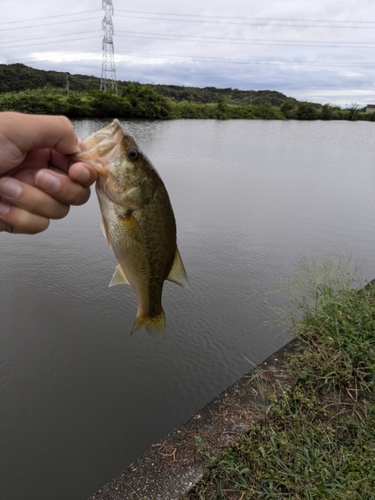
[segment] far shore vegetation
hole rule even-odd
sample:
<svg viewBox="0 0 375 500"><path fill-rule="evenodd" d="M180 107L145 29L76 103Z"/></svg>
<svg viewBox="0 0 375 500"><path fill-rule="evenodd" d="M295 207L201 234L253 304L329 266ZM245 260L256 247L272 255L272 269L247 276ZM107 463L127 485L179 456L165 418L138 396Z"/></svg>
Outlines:
<svg viewBox="0 0 375 500"><path fill-rule="evenodd" d="M142 84L134 82L118 82L118 94L112 91L102 92L99 89L100 78L82 75L73 75L52 71L44 71L31 68L21 64L0 65L0 111L15 111L42 114L62 114L72 118L103 118L108 117L146 119L250 119L283 120L289 119L302 120L358 120L375 121L375 113L367 113L354 103L346 109L328 104L321 105L315 103L298 101L275 91L242 91L235 89L220 89L212 87L201 88L150 84Z"/></svg>
<svg viewBox="0 0 375 500"><path fill-rule="evenodd" d="M336 499L375 500L375 284L371 282L365 286L351 260L328 258L321 263L304 260L299 276L286 288L291 291L290 302L295 312L288 315L286 327L299 338L300 348L292 357L287 367L297 378L297 384L278 398L265 395L264 420L254 425L247 434L219 457L212 456L207 446L208 465L203 480L187 495L190 500L310 499L332 500ZM262 391L262 373L259 373L259 391Z"/></svg>

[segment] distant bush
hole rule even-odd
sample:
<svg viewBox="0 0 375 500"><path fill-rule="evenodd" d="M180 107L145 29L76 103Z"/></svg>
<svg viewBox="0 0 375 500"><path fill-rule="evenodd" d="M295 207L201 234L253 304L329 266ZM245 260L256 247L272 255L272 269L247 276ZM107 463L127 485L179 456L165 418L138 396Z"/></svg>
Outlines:
<svg viewBox="0 0 375 500"><path fill-rule="evenodd" d="M334 108L333 108L328 104L324 104L326 105L323 105L320 111L320 119L323 120L331 120L333 115Z"/></svg>
<svg viewBox="0 0 375 500"><path fill-rule="evenodd" d="M166 119L171 117L171 110L172 112L170 101L165 97L157 93L148 86L133 82L124 87L121 92L121 98L125 99L130 104L131 108L125 112L128 114L126 116L137 118L145 118Z"/></svg>
<svg viewBox="0 0 375 500"><path fill-rule="evenodd" d="M335 120L341 120L346 119L343 110L340 108L335 108L332 114L332 119Z"/></svg>
<svg viewBox="0 0 375 500"><path fill-rule="evenodd" d="M279 107L281 108L279 108L285 118L290 119L296 118L295 117L296 111L294 102L288 99Z"/></svg>
<svg viewBox="0 0 375 500"><path fill-rule="evenodd" d="M194 102L184 101L176 103L172 103L172 118L179 119L192 119L196 118L205 119L211 119L216 118L216 106L212 104L198 104Z"/></svg>
<svg viewBox="0 0 375 500"><path fill-rule="evenodd" d="M66 100L69 106L69 110L67 114L70 117L74 118L85 117L89 117L93 115L93 110L88 99L81 96L72 95Z"/></svg>
<svg viewBox="0 0 375 500"><path fill-rule="evenodd" d="M218 95L216 97L217 101L216 112L216 118L219 119L227 119L229 116L229 108L227 100L222 97Z"/></svg>
<svg viewBox="0 0 375 500"><path fill-rule="evenodd" d="M95 91L89 91L88 95L89 97L88 104L91 109L91 115L98 117L113 117L120 116L118 117L126 116L128 111L130 113L132 108L129 102L116 95L113 91L103 92L97 90Z"/></svg>
<svg viewBox="0 0 375 500"><path fill-rule="evenodd" d="M279 108L275 107L268 103L265 103L253 106L253 110L256 119L277 120L282 120L284 119L284 115L282 113Z"/></svg>
<svg viewBox="0 0 375 500"><path fill-rule="evenodd" d="M322 120L338 120L347 119L347 117L342 109L336 106L332 106L328 104L326 104L321 107L318 117Z"/></svg>
<svg viewBox="0 0 375 500"><path fill-rule="evenodd" d="M306 102L300 102L297 106L295 114L295 117L299 120L314 120L318 118L318 113L316 109L312 103Z"/></svg>
<svg viewBox="0 0 375 500"><path fill-rule="evenodd" d="M350 107L351 108L346 109L345 112L347 114L347 118L348 120L353 121L357 120L358 115L359 111L358 110L358 106L356 103L352 103Z"/></svg>
<svg viewBox="0 0 375 500"><path fill-rule="evenodd" d="M217 105L209 104L199 104L192 102L184 101L172 104L172 118L229 119L286 119L279 109L267 103L256 105L241 106L229 105L225 100L219 99Z"/></svg>
<svg viewBox="0 0 375 500"><path fill-rule="evenodd" d="M41 89L34 91L28 91L0 94L0 109L4 111L6 110L10 110L27 113L44 114L67 114L70 105L64 100L61 97L57 92L47 92Z"/></svg>
<svg viewBox="0 0 375 500"><path fill-rule="evenodd" d="M375 121L375 113L358 112L357 116L357 120L366 121Z"/></svg>

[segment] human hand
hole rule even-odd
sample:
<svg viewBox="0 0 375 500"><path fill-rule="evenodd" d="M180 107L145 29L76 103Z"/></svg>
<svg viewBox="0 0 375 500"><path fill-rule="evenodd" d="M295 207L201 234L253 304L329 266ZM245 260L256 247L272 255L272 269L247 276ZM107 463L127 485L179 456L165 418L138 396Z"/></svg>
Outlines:
<svg viewBox="0 0 375 500"><path fill-rule="evenodd" d="M79 141L69 120L62 116L29 115L11 112L0 112L0 231L34 234L43 231L48 228L51 219L61 219L67 215L71 205L82 205L90 198L90 186L97 178L97 174L91 166L82 162L74 163L67 155L80 151Z"/></svg>

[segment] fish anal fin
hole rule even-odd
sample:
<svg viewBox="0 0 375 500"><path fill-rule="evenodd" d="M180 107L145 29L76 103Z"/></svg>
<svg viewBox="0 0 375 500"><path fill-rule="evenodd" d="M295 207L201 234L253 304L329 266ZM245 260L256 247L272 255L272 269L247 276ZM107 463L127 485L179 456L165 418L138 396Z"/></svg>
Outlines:
<svg viewBox="0 0 375 500"><path fill-rule="evenodd" d="M130 285L130 284L125 274L120 265L118 265L114 273L111 281L109 285L109 287L126 284Z"/></svg>
<svg viewBox="0 0 375 500"><path fill-rule="evenodd" d="M175 283L181 286L186 288L189 286L189 282L178 248L176 248L175 258L170 272L167 278L167 280Z"/></svg>
<svg viewBox="0 0 375 500"><path fill-rule="evenodd" d="M103 234L107 241L109 246L111 247L111 243L109 233L108 226L103 217L102 217L100 222L100 226Z"/></svg>
<svg viewBox="0 0 375 500"><path fill-rule="evenodd" d="M160 313L152 317L145 316L145 317L137 315L131 333L132 334L144 327L152 337L155 342L159 343L163 341L165 337L165 314L163 309Z"/></svg>

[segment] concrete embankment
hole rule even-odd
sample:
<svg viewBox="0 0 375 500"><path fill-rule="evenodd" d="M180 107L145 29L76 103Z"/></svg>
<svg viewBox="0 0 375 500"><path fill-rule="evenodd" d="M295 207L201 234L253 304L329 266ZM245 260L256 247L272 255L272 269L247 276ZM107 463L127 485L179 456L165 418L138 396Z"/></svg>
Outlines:
<svg viewBox="0 0 375 500"><path fill-rule="evenodd" d="M121 473L87 500L178 500L184 498L189 490L201 479L209 455L220 456L223 450L235 442L250 429L250 427L264 418L267 402L270 396L277 396L286 391L295 384L296 378L285 370L285 366L291 355L298 347L298 341L294 339L214 399L180 426L174 430Z"/></svg>

